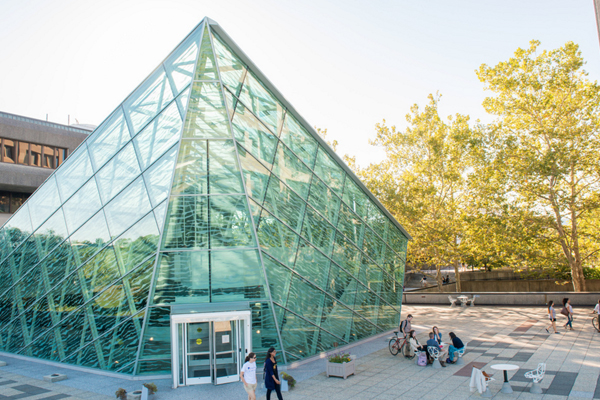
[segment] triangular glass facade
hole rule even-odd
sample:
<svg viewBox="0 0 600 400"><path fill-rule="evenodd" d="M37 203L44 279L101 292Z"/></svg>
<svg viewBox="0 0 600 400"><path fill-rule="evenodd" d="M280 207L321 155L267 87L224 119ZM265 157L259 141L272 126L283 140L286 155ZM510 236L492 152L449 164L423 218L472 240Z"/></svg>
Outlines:
<svg viewBox="0 0 600 400"><path fill-rule="evenodd" d="M134 375L171 373L170 315L174 306L194 306L198 312L211 303L245 303L252 312L252 348L260 354L273 345L282 352L285 364L388 330L398 324L408 234L401 228L295 112L259 78L260 74L213 22L206 18L122 104L100 125L0 230L0 351Z"/></svg>

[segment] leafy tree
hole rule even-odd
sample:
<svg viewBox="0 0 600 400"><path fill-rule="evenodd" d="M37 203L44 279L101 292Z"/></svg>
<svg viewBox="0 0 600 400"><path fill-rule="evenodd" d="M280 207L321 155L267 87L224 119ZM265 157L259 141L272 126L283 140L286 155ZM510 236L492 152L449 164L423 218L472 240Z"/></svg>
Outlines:
<svg viewBox="0 0 600 400"><path fill-rule="evenodd" d="M442 290L441 266L452 265L456 268L457 290L460 291L460 277L457 271L461 263L460 248L463 227L461 221L464 210L464 199L466 180L468 169L467 156L473 135L468 123L470 117L458 114L445 121L438 115L438 104L441 96L430 95L428 104L422 110L415 104L411 109L411 114L407 115L408 128L404 131L398 131L395 126L388 127L384 121L376 126L377 136L372 144L382 146L387 156L380 164L373 164L363 170L358 171L367 185L390 211L407 229L413 237L414 241L411 245L411 258L423 260L436 266L438 287ZM356 170L356 165L351 163Z"/></svg>
<svg viewBox="0 0 600 400"><path fill-rule="evenodd" d="M507 190L517 203L527 204L535 213L543 228L551 229L570 267L575 292L585 290L583 265L597 250L586 250L584 243L593 237L595 230L589 220L599 209L600 177L600 165L597 158L600 153L599 127L600 105L600 86L587 80L587 74L582 68L584 63L578 46L570 42L557 50L537 52L540 42L532 41L528 50L518 49L512 58L493 67L482 65L477 72L478 77L494 95L485 99L483 105L488 112L499 117L492 127L499 136L501 145L499 149L504 165Z"/></svg>

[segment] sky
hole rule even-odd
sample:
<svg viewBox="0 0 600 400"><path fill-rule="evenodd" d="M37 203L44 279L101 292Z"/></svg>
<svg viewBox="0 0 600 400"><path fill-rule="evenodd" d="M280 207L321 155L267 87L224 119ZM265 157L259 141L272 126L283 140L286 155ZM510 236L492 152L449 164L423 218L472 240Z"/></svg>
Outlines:
<svg viewBox="0 0 600 400"><path fill-rule="evenodd" d="M466 114L485 123L493 121L480 104L488 94L474 72L482 64L494 65L511 57L516 49L528 47L531 40L541 40L541 49L556 49L570 40L580 45L591 81L600 80L600 47L592 0L505 0L501 1L463 0L362 0L226 0L0 0L0 111L66 124L82 123L98 125L152 72L189 32L206 16L216 21L311 125L328 130L328 139L339 141L338 154L354 156L362 167L382 159L383 151L367 143L375 137L375 124L385 120L401 129L406 126L406 116L413 104L425 105L429 93L442 93L440 113L444 116L456 113Z"/></svg>

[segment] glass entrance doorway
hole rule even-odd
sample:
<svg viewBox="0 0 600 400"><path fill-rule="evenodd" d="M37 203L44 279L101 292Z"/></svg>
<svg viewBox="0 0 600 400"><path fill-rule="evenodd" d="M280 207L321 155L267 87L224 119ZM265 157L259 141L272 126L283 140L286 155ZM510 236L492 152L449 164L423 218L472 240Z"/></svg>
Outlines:
<svg viewBox="0 0 600 400"><path fill-rule="evenodd" d="M174 387L207 383L220 384L239 381L239 373L245 357L250 351L250 311L244 312L233 312L175 315L171 315L172 355L172 366Z"/></svg>

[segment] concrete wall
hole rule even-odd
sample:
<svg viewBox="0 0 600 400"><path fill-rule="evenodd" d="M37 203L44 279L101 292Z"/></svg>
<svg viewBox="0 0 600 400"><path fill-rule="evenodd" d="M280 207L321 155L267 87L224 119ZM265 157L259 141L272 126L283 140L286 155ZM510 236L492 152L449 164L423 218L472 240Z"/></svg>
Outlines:
<svg viewBox="0 0 600 400"><path fill-rule="evenodd" d="M465 281L461 282L461 287L463 292L573 292L573 286L571 282L561 285L556 283L556 280L509 280L489 281ZM600 280L586 280L586 290L592 292L600 292ZM456 286L453 282L452 284L443 285L443 292L456 292ZM433 286L423 289L418 289L421 291L435 293L439 292L437 286Z"/></svg>
<svg viewBox="0 0 600 400"><path fill-rule="evenodd" d="M405 292L403 295L403 304L444 304L451 305L448 296L450 295L454 298L460 295L467 295L470 299L474 295L480 296L475 299L475 306L480 305L523 305L542 306L546 305L549 300L562 304L562 299L566 297L570 299L573 306L587 306L592 307L597 304L600 297L600 293L594 292L583 292L579 293L567 292L527 293L501 293L497 292L491 293L474 292L452 293Z"/></svg>

